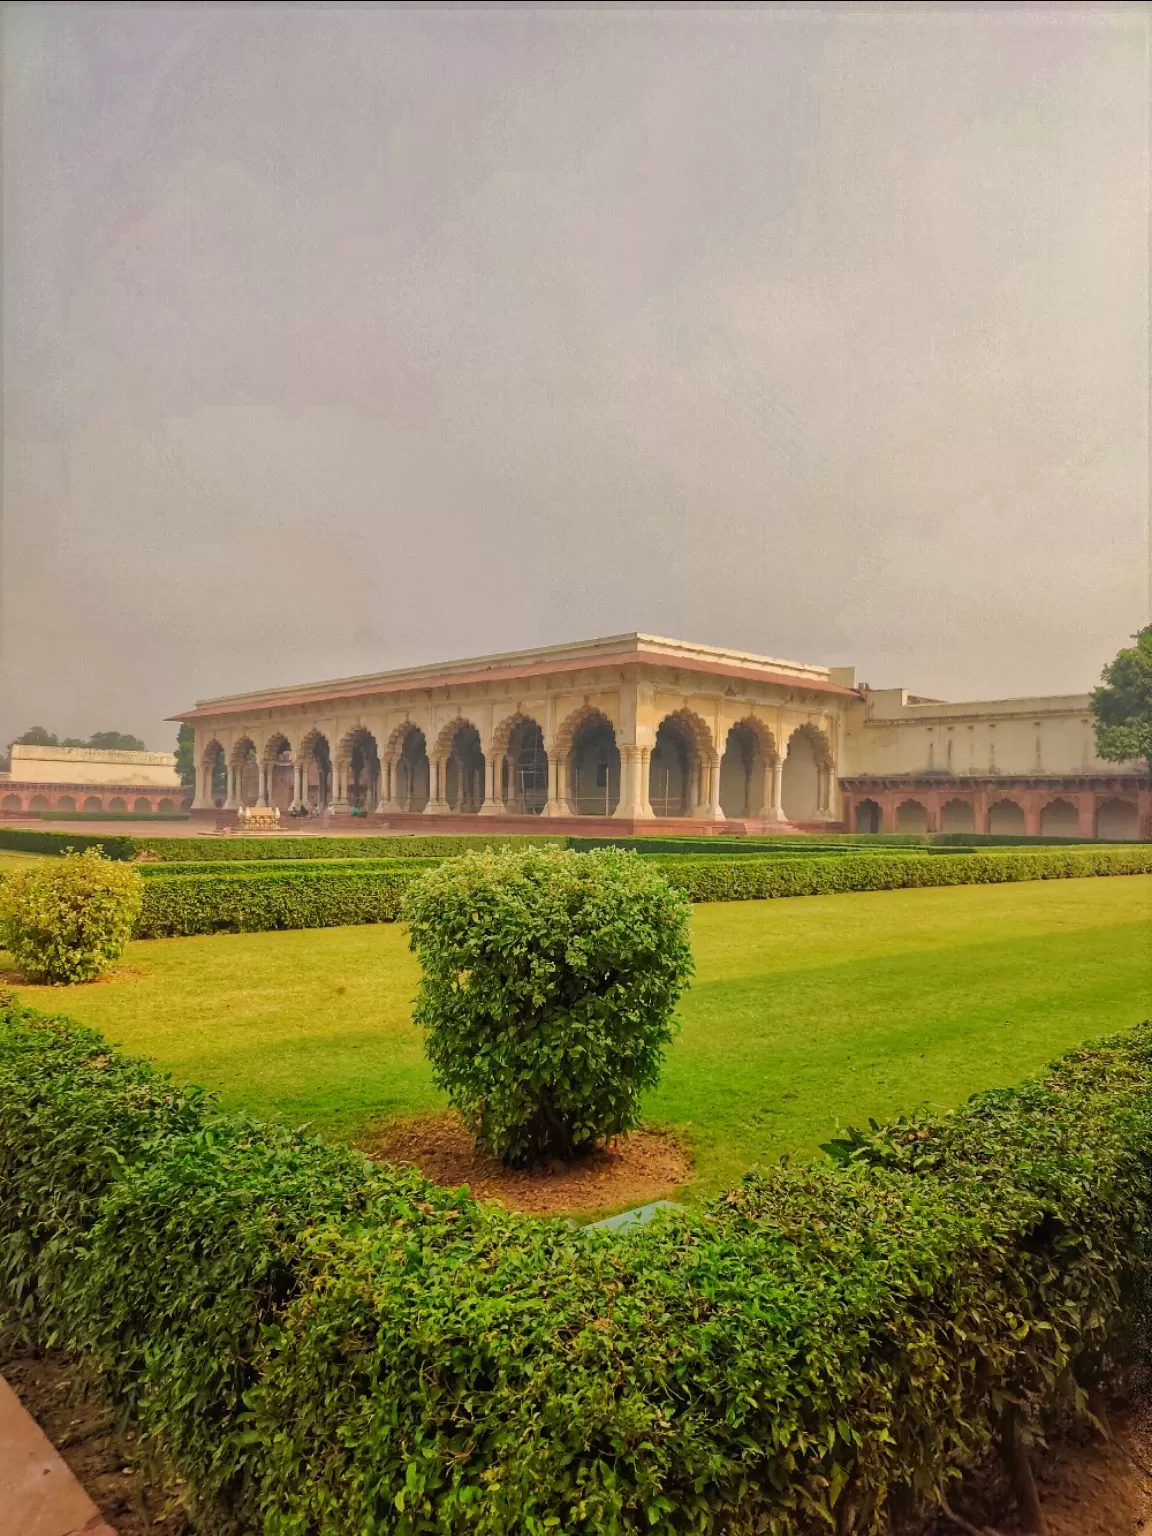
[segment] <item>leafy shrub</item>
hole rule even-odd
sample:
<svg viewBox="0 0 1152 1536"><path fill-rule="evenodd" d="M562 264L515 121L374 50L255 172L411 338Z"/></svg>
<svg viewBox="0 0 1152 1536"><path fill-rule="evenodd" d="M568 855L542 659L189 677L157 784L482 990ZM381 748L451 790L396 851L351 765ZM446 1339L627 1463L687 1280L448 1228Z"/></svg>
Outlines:
<svg viewBox="0 0 1152 1536"><path fill-rule="evenodd" d="M99 849L90 848L81 853L67 853L58 861L15 871L0 882L0 935L18 964L29 975L53 984L93 980L121 955L142 908L139 875L122 863L105 859Z"/></svg>
<svg viewBox="0 0 1152 1536"><path fill-rule="evenodd" d="M423 1028L434 1075L482 1147L510 1164L531 1163L552 1155L570 1159L637 1124L641 1093L657 1082L664 1049L672 1036L674 1006L692 971L688 905L649 864L616 849L582 856L554 849L472 855L429 871L409 892L402 910L410 925L410 945L424 967L413 1017Z"/></svg>
<svg viewBox="0 0 1152 1536"><path fill-rule="evenodd" d="M260 1529L268 1536L465 1536L685 1535L711 1530L779 1536L888 1532L892 1508L930 1509L949 1477L981 1456L1008 1401L1036 1420L1130 1357L1126 1332L1152 1232L1152 1026L1072 1052L1041 1080L979 1095L954 1114L922 1114L843 1138L835 1164L778 1167L752 1176L705 1211L666 1217L623 1238L509 1215L300 1134L218 1114L210 1103L108 1048L94 1031L0 1007L0 1290L22 1300L28 1324L83 1350L121 1406L192 1486L204 1530Z"/></svg>

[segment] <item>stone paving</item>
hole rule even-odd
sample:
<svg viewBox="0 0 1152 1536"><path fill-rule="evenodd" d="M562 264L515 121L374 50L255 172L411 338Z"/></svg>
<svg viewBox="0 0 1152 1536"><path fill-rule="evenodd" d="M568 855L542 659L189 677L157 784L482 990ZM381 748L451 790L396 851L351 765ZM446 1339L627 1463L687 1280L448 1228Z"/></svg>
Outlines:
<svg viewBox="0 0 1152 1536"><path fill-rule="evenodd" d="M0 1378L0 1536L116 1536L49 1440L22 1405L6 1381Z"/></svg>

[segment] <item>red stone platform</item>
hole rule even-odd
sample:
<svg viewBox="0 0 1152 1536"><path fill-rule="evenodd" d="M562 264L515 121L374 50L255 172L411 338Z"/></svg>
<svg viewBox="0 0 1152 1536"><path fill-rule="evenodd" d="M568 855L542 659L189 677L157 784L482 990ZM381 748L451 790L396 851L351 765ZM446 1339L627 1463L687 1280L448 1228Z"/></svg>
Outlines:
<svg viewBox="0 0 1152 1536"><path fill-rule="evenodd" d="M49 1440L22 1405L6 1381L0 1378L0 1536L95 1536L116 1536Z"/></svg>

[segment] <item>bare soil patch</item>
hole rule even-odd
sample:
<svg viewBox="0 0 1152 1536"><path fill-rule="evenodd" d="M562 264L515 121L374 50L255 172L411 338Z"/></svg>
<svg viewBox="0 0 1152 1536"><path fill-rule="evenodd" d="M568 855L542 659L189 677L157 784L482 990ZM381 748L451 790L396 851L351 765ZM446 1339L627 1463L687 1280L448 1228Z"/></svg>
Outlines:
<svg viewBox="0 0 1152 1536"><path fill-rule="evenodd" d="M91 986L142 978L148 974L147 970L139 966L125 964L111 967L106 971L95 977L82 982L74 982L60 983L60 987ZM9 986L37 986L46 985L43 981L17 970L0 970L0 983Z"/></svg>
<svg viewBox="0 0 1152 1536"><path fill-rule="evenodd" d="M514 1212L539 1215L582 1214L619 1206L639 1204L667 1196L688 1180L692 1170L691 1159L670 1135L638 1129L578 1163L557 1162L535 1170L510 1169L476 1149L471 1137L453 1112L390 1123L364 1144L364 1150L378 1161L414 1165L432 1181L452 1189L466 1183L476 1199L497 1201Z"/></svg>
<svg viewBox="0 0 1152 1536"><path fill-rule="evenodd" d="M16 1395L53 1444L103 1516L120 1536L183 1536L192 1529L180 1500L179 1485L166 1486L141 1462L132 1430L117 1431L112 1409L87 1390L77 1362L59 1350L38 1356L0 1340L0 1367Z"/></svg>
<svg viewBox="0 0 1152 1536"><path fill-rule="evenodd" d="M1152 1529L1152 1478L1140 1469L1152 1469L1152 1397L1146 1395L1149 1384L1142 1384L1134 1400L1112 1416L1113 1445L1087 1422L1075 1425L1044 1449L1036 1448L1030 1457L1049 1536L1137 1536ZM979 1531L989 1530L996 1536L1020 1536L1031 1528L1021 1522L1007 1477L998 1464L991 1464L951 1495L950 1504ZM942 1515L931 1526L931 1536L954 1536L959 1527Z"/></svg>

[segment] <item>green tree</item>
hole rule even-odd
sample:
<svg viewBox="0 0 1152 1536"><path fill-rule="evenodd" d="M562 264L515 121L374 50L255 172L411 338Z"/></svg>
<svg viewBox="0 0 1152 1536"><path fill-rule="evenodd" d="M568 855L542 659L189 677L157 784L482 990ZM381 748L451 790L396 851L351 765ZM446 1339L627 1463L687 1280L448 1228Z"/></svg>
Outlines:
<svg viewBox="0 0 1152 1536"><path fill-rule="evenodd" d="M448 860L418 881L405 902L411 945L424 970L412 1018L423 1028L434 1075L483 1149L514 1166L579 1156L638 1124L642 1093L657 1083L665 1048L674 1034L674 1007L692 972L688 903L649 862L630 851L608 849L587 854L531 848Z"/></svg>
<svg viewBox="0 0 1152 1536"><path fill-rule="evenodd" d="M42 726L33 726L16 739L12 744L43 746L54 747L60 745L57 736Z"/></svg>
<svg viewBox="0 0 1152 1536"><path fill-rule="evenodd" d="M86 744L90 748L98 750L143 752L147 750L143 741L134 735L113 731L95 732Z"/></svg>
<svg viewBox="0 0 1152 1536"><path fill-rule="evenodd" d="M183 786L195 788L196 778L196 767L194 758L195 742L195 727L189 722L182 722L179 728L175 754L177 771Z"/></svg>
<svg viewBox="0 0 1152 1536"><path fill-rule="evenodd" d="M1099 756L1108 761L1143 760L1147 770L1152 774L1152 623L1133 636L1135 645L1121 649L1114 660L1102 672L1103 685L1094 690L1092 698L1096 744Z"/></svg>

